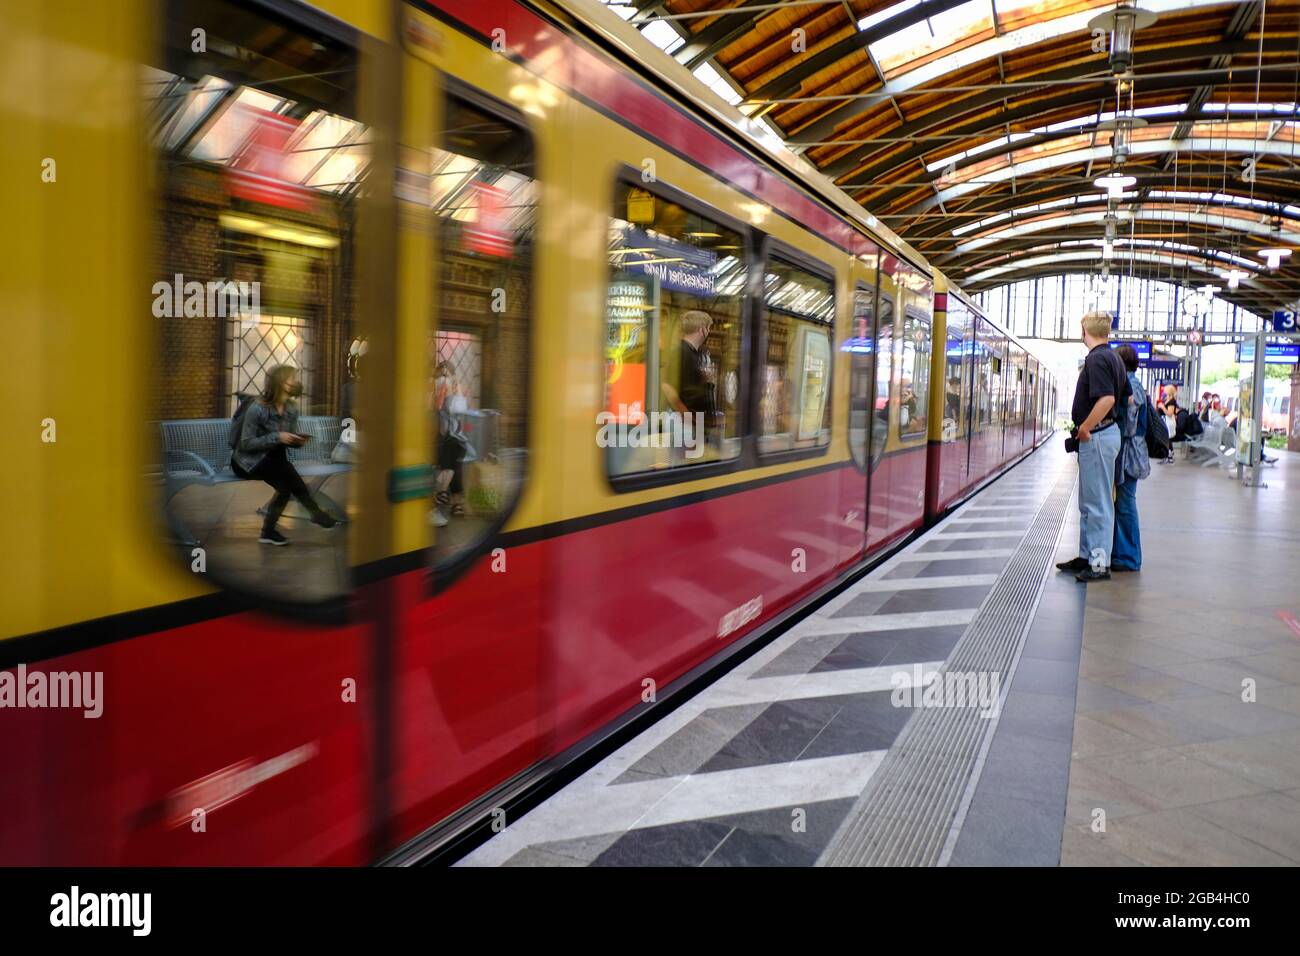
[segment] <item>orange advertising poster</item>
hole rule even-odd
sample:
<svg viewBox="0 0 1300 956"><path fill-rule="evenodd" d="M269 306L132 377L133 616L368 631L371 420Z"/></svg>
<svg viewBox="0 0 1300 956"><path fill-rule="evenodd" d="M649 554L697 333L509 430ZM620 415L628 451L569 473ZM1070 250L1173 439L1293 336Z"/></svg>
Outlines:
<svg viewBox="0 0 1300 956"><path fill-rule="evenodd" d="M608 379L608 411L615 416L615 423L635 425L640 423L644 412L646 377L646 369L644 364L636 363L622 363L607 365Z"/></svg>

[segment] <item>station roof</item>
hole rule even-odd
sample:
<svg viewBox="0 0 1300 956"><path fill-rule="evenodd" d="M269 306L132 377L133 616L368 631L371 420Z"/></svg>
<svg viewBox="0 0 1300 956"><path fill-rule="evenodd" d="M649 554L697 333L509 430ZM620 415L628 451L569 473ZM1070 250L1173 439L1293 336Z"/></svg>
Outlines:
<svg viewBox="0 0 1300 956"><path fill-rule="evenodd" d="M974 292L1037 276L1108 271L1194 286L1218 285L1224 298L1262 315L1295 302L1300 289L1300 208L1297 113L1300 85L1300 0L1140 0L1129 65L1112 53L1113 35L1095 20L1121 6L1113 0L607 0L608 5L739 108L756 117L967 291ZM1298 250L1274 272L1266 265L1260 251L1273 246ZM1114 198L1095 180L1110 173L1124 175ZM1127 156L1117 157L1116 138L1127 141Z"/></svg>

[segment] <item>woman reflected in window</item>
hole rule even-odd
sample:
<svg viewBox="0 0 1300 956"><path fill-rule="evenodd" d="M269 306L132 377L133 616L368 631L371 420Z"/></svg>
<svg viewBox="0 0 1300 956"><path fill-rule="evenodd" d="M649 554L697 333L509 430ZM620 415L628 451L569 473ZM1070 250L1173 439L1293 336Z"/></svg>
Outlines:
<svg viewBox="0 0 1300 956"><path fill-rule="evenodd" d="M298 410L296 400L303 392L296 367L282 364L268 372L261 395L244 408L231 461L232 470L240 479L264 481L277 492L267 507L259 543L283 547L291 542L277 530L277 523L290 498L296 498L310 514L312 522L326 529L334 527L337 521L319 506L288 457L288 449L302 447L312 436L298 431Z"/></svg>

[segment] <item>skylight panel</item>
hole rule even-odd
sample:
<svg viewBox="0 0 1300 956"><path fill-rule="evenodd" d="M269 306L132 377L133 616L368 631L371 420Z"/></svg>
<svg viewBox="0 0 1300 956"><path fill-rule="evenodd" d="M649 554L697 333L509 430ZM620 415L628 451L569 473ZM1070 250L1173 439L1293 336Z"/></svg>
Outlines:
<svg viewBox="0 0 1300 956"><path fill-rule="evenodd" d="M917 6L920 0L904 0L898 3L871 14L858 21L858 26L860 30L864 31L877 24L891 18L900 13L904 12Z"/></svg>
<svg viewBox="0 0 1300 956"><path fill-rule="evenodd" d="M607 8L625 20L631 19L636 13L636 8L630 5L612 0L603 0L606 4Z"/></svg>
<svg viewBox="0 0 1300 956"><path fill-rule="evenodd" d="M870 48L883 69L890 70L908 61L920 58L929 53L946 48L970 36L993 29L992 9L987 0L970 0L957 6L936 14L925 21L903 29L872 44Z"/></svg>
<svg viewBox="0 0 1300 956"><path fill-rule="evenodd" d="M665 52L671 53L686 42L668 22L661 20L655 20L647 24L640 33Z"/></svg>

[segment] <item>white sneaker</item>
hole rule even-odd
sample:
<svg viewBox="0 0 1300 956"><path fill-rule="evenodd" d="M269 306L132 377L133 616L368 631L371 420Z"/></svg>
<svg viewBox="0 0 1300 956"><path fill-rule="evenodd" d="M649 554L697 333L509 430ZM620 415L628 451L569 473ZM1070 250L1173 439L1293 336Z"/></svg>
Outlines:
<svg viewBox="0 0 1300 956"><path fill-rule="evenodd" d="M437 509L432 509L429 514L429 522L436 527L445 527L449 522L449 518Z"/></svg>

